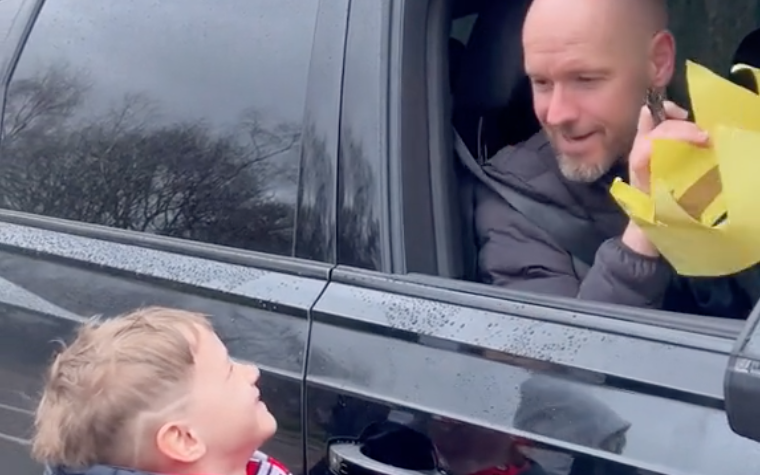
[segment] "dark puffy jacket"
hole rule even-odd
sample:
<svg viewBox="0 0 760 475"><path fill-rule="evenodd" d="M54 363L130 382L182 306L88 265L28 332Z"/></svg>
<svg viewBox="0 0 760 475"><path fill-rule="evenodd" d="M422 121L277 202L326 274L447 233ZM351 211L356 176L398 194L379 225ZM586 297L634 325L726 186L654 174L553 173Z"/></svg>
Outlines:
<svg viewBox="0 0 760 475"><path fill-rule="evenodd" d="M731 278L715 278L685 279L677 277L664 259L642 256L627 248L619 239L629 221L609 193L609 187L616 176L625 176L625 170L618 166L597 182L589 184L570 182L560 173L554 153L544 133L539 133L522 144L501 150L484 165L484 172L501 186L508 187L532 199L588 221L605 240L598 249L592 267L579 266L568 251L558 244L556 239L530 220L509 206L501 196L483 183L476 186L475 224L479 243L479 269L483 281L507 288L638 307L645 307L733 318L745 318L751 309L751 303Z"/></svg>

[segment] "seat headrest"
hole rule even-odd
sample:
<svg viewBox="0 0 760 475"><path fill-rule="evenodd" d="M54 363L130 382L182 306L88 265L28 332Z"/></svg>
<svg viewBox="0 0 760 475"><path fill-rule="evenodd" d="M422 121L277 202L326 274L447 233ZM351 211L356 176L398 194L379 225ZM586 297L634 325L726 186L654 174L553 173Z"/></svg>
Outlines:
<svg viewBox="0 0 760 475"><path fill-rule="evenodd" d="M480 12L471 32L464 56L460 65L455 94L455 106L487 110L506 107L512 100L516 90L525 77L521 37L524 19L532 0L491 0Z"/></svg>
<svg viewBox="0 0 760 475"><path fill-rule="evenodd" d="M732 69L729 75L729 80L738 85L747 89L756 94L760 93L760 88L758 84L758 79L753 71L747 68L737 67ZM744 66L740 64L739 66Z"/></svg>
<svg viewBox="0 0 760 475"><path fill-rule="evenodd" d="M760 29L756 29L745 36L737 48L732 63L733 65L742 64L742 63L756 68L760 67Z"/></svg>

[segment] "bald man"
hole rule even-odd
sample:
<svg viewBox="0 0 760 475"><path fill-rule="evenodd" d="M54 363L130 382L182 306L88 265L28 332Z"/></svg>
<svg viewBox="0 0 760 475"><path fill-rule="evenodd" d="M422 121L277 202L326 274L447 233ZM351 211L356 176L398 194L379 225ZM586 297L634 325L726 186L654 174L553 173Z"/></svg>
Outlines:
<svg viewBox="0 0 760 475"><path fill-rule="evenodd" d="M479 267L484 281L512 289L523 290L640 307L656 308L744 319L752 306L735 290L730 279L701 279L688 281L678 278L639 228L625 216L608 193L613 178L621 176L640 189L648 191L650 142L653 137L685 140L701 146L708 146L708 135L686 120L687 112L671 103L666 103L666 120L656 127L647 107L642 107L648 90L664 90L673 76L675 57L675 39L667 30L666 0L534 0L527 14L523 29L524 67L532 85L535 112L543 131L522 144L499 151L483 168L493 179L535 200L554 206L588 221L607 240L598 248L592 267L582 265L550 235L514 209L485 185L476 190L476 228L479 240Z"/></svg>

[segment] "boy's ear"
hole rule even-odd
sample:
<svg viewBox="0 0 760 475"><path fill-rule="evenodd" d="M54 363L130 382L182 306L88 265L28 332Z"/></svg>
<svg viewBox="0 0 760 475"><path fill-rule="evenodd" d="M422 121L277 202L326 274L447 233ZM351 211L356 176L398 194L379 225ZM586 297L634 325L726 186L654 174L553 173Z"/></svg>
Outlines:
<svg viewBox="0 0 760 475"><path fill-rule="evenodd" d="M186 464L191 464L196 462L204 456L207 450L206 446L196 432L189 427L186 423L178 421L171 421L161 426L156 435L156 445L160 454L165 457L175 462Z"/></svg>

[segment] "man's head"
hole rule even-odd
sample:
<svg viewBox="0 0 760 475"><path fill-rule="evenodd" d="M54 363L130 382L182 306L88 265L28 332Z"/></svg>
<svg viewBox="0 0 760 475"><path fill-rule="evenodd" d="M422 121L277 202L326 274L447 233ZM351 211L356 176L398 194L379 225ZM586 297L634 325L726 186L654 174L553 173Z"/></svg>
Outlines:
<svg viewBox="0 0 760 475"><path fill-rule="evenodd" d="M557 153L561 171L570 181L593 182L606 173L619 158L627 156L635 136L637 120L648 88L662 89L671 81L675 60L675 41L667 29L666 0L534 0L526 18L523 31L523 42L526 70L532 82L535 112Z"/></svg>
<svg viewBox="0 0 760 475"><path fill-rule="evenodd" d="M36 432L33 442L33 455L43 463L78 468L99 464L120 466L161 473L227 473L244 466L246 459L276 431L275 420L261 401L256 383L259 377L258 368L233 362L206 318L200 314L164 308L148 308L112 319L91 322L82 326L73 342L58 354L51 366L35 420Z"/></svg>

